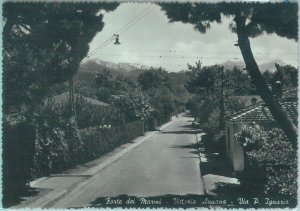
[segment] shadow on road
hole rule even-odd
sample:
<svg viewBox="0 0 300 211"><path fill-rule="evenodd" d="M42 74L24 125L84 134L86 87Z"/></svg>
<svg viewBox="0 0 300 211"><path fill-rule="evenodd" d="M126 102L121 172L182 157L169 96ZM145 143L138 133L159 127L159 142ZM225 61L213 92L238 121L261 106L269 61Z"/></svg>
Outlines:
<svg viewBox="0 0 300 211"><path fill-rule="evenodd" d="M193 118L194 120L194 117L188 112L186 113L184 113L180 116L184 117Z"/></svg>
<svg viewBox="0 0 300 211"><path fill-rule="evenodd" d="M3 207L6 208L13 206L15 206L21 204L22 202L27 200L26 198L34 197L41 193L42 192L44 192L40 189L36 188L29 188L29 189L25 191L21 191L17 194L15 194L12 196L6 195L6 197L3 197L2 200ZM15 196L18 195L18 197Z"/></svg>
<svg viewBox="0 0 300 211"><path fill-rule="evenodd" d="M198 147L199 145L196 143L190 143L192 144L184 145L173 145L169 146L169 148L173 148L184 149L191 149L193 150L189 152L191 153L199 156L199 152ZM198 159L200 158L198 157L197 157Z"/></svg>
<svg viewBox="0 0 300 211"><path fill-rule="evenodd" d="M180 148L193 149L198 150L199 145L196 143L190 143L192 144L184 145L171 145L170 148Z"/></svg>
<svg viewBox="0 0 300 211"><path fill-rule="evenodd" d="M195 131L187 130L184 130L180 131L163 131L160 133L165 134L194 134L198 133Z"/></svg>
<svg viewBox="0 0 300 211"><path fill-rule="evenodd" d="M203 176L207 174L211 174L229 177L232 177L233 168L232 165L228 159L222 156L221 156L217 153L211 153L209 154L205 154L202 160L201 165L201 171Z"/></svg>
<svg viewBox="0 0 300 211"><path fill-rule="evenodd" d="M199 130L197 130L196 126L195 126L191 124L185 124L187 125L183 125L179 127L178 128L178 129L170 131L166 130L165 131L161 131L162 134L195 134L199 133Z"/></svg>

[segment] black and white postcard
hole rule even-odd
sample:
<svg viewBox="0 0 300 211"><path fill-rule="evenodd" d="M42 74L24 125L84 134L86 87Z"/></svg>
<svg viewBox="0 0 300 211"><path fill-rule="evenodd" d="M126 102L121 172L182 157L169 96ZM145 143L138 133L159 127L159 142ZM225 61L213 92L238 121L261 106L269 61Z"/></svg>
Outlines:
<svg viewBox="0 0 300 211"><path fill-rule="evenodd" d="M12 209L39 208L81 209L96 208L163 208L236 209L240 208L293 209L298 208L298 70L299 66L298 41L298 1L154 1L26 1L3 1L2 9L2 207Z"/></svg>

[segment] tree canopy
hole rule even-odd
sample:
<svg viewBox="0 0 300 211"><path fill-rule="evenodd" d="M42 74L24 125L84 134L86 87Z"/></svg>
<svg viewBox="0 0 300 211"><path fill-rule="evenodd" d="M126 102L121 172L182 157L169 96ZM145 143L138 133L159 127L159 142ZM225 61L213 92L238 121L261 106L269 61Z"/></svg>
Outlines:
<svg viewBox="0 0 300 211"><path fill-rule="evenodd" d="M159 86L163 86L167 85L168 87L167 81L168 83L168 75L167 71L166 71L161 68L157 68L157 69L152 68L148 70L147 70L138 77L138 81L142 89L143 90L147 90L159 87Z"/></svg>
<svg viewBox="0 0 300 211"><path fill-rule="evenodd" d="M232 17L232 21L229 25L230 30L237 34L238 41L234 45L239 47L243 58L246 65L246 69L251 77L257 91L268 107L272 115L291 142L295 147L297 144L297 128L292 122L290 118L284 112L282 107L273 95L259 69L252 52L249 37L256 37L264 33L273 33L285 38L297 40L298 34L298 6L296 2L272 3L223 3L212 4L206 3L183 3L185 4L176 3L168 4L164 3L160 4L163 10L166 14L171 23L177 21L192 24L200 33L204 33L210 28L210 24L214 22L221 23L222 17Z"/></svg>
<svg viewBox="0 0 300 211"><path fill-rule="evenodd" d="M180 22L192 24L197 31L204 33L211 27L211 23L215 22L217 23L221 23L223 15L227 17L236 17L237 14L240 14L247 19L246 32L249 37L255 37L264 33L275 33L279 36L297 40L298 38L298 6L296 2L292 3L291 2L283 3L223 3L212 4L206 3L171 3L173 4L165 3L161 3L162 10L165 12L170 22ZM234 22L231 22L229 26L232 31L236 33L236 27Z"/></svg>
<svg viewBox="0 0 300 211"><path fill-rule="evenodd" d="M103 10L108 11L114 10L119 4L106 3L92 4L81 3L77 4L57 3L16 3L9 2L3 4L3 16L5 23L3 30L3 53L4 111L8 111L12 112L11 108L15 106L14 112L20 110L16 108L24 104L41 99L50 85L66 81L75 74L81 61L87 53L89 49L89 43L93 38L97 32L101 31L104 25L103 21L103 15L99 11Z"/></svg>

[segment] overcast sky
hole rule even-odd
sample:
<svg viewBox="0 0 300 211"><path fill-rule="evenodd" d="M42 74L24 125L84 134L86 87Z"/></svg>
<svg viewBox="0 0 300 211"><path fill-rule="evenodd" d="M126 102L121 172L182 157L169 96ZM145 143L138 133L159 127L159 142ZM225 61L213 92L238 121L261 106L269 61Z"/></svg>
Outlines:
<svg viewBox="0 0 300 211"><path fill-rule="evenodd" d="M203 65L219 64L228 61L243 61L239 49L234 45L238 37L227 28L231 20L227 18L223 18L222 24L213 24L206 34L202 34L194 30L192 25L180 23L169 23L167 18L158 5L147 3L122 3L116 10L104 14L104 20L105 25L102 31L98 33L90 44L89 58L96 58L117 63L122 62L157 67L161 66L167 70L176 72L187 68L187 63L193 64L200 59ZM280 58L283 62L298 67L298 45L294 40L290 40L273 35L263 35L250 40L253 52L258 64L272 61ZM114 45L114 40L105 46L105 41L110 40L114 33L119 33L121 45Z"/></svg>

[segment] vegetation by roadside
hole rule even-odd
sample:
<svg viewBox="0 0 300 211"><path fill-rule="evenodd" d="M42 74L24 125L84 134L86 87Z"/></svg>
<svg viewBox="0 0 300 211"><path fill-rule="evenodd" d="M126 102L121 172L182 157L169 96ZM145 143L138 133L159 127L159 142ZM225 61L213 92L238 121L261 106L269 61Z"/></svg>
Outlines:
<svg viewBox="0 0 300 211"><path fill-rule="evenodd" d="M289 201L288 207L295 207L297 195L297 156L296 149L291 145L281 129L275 127L267 130L262 128L257 125L252 127L245 127L240 134L236 134L244 151L244 156L246 160L244 171L233 173L234 171L226 154L226 139L224 129L224 115L229 116L247 106L247 100L238 101L240 95L242 90L244 97L251 98L256 92L247 78L246 74L236 69L231 70L227 70L223 76L219 66L201 67L201 63L196 63L196 66L190 66L191 78L187 85L189 91L195 94L188 102L186 106L190 110L196 121L206 134L202 138L202 142L207 162L201 163L201 169L204 175L214 171L219 177L206 176L211 180L215 180L214 187L214 193L219 197L227 197L229 191L232 199L244 196L249 200L256 197L263 198L271 198L275 200L283 199ZM269 83L273 84L278 80L283 82L283 88L287 90L297 87L297 83L292 79L294 74L296 74L296 69L290 66L282 66L275 64L277 71L273 73L267 72L263 75ZM222 182L225 177L230 177L237 178L240 183L239 185ZM233 75L238 78L232 87L228 82ZM263 205L258 205L258 207L268 207ZM223 80L223 89L221 85ZM233 206L239 206L238 202L237 204ZM223 101L219 100L223 97Z"/></svg>

